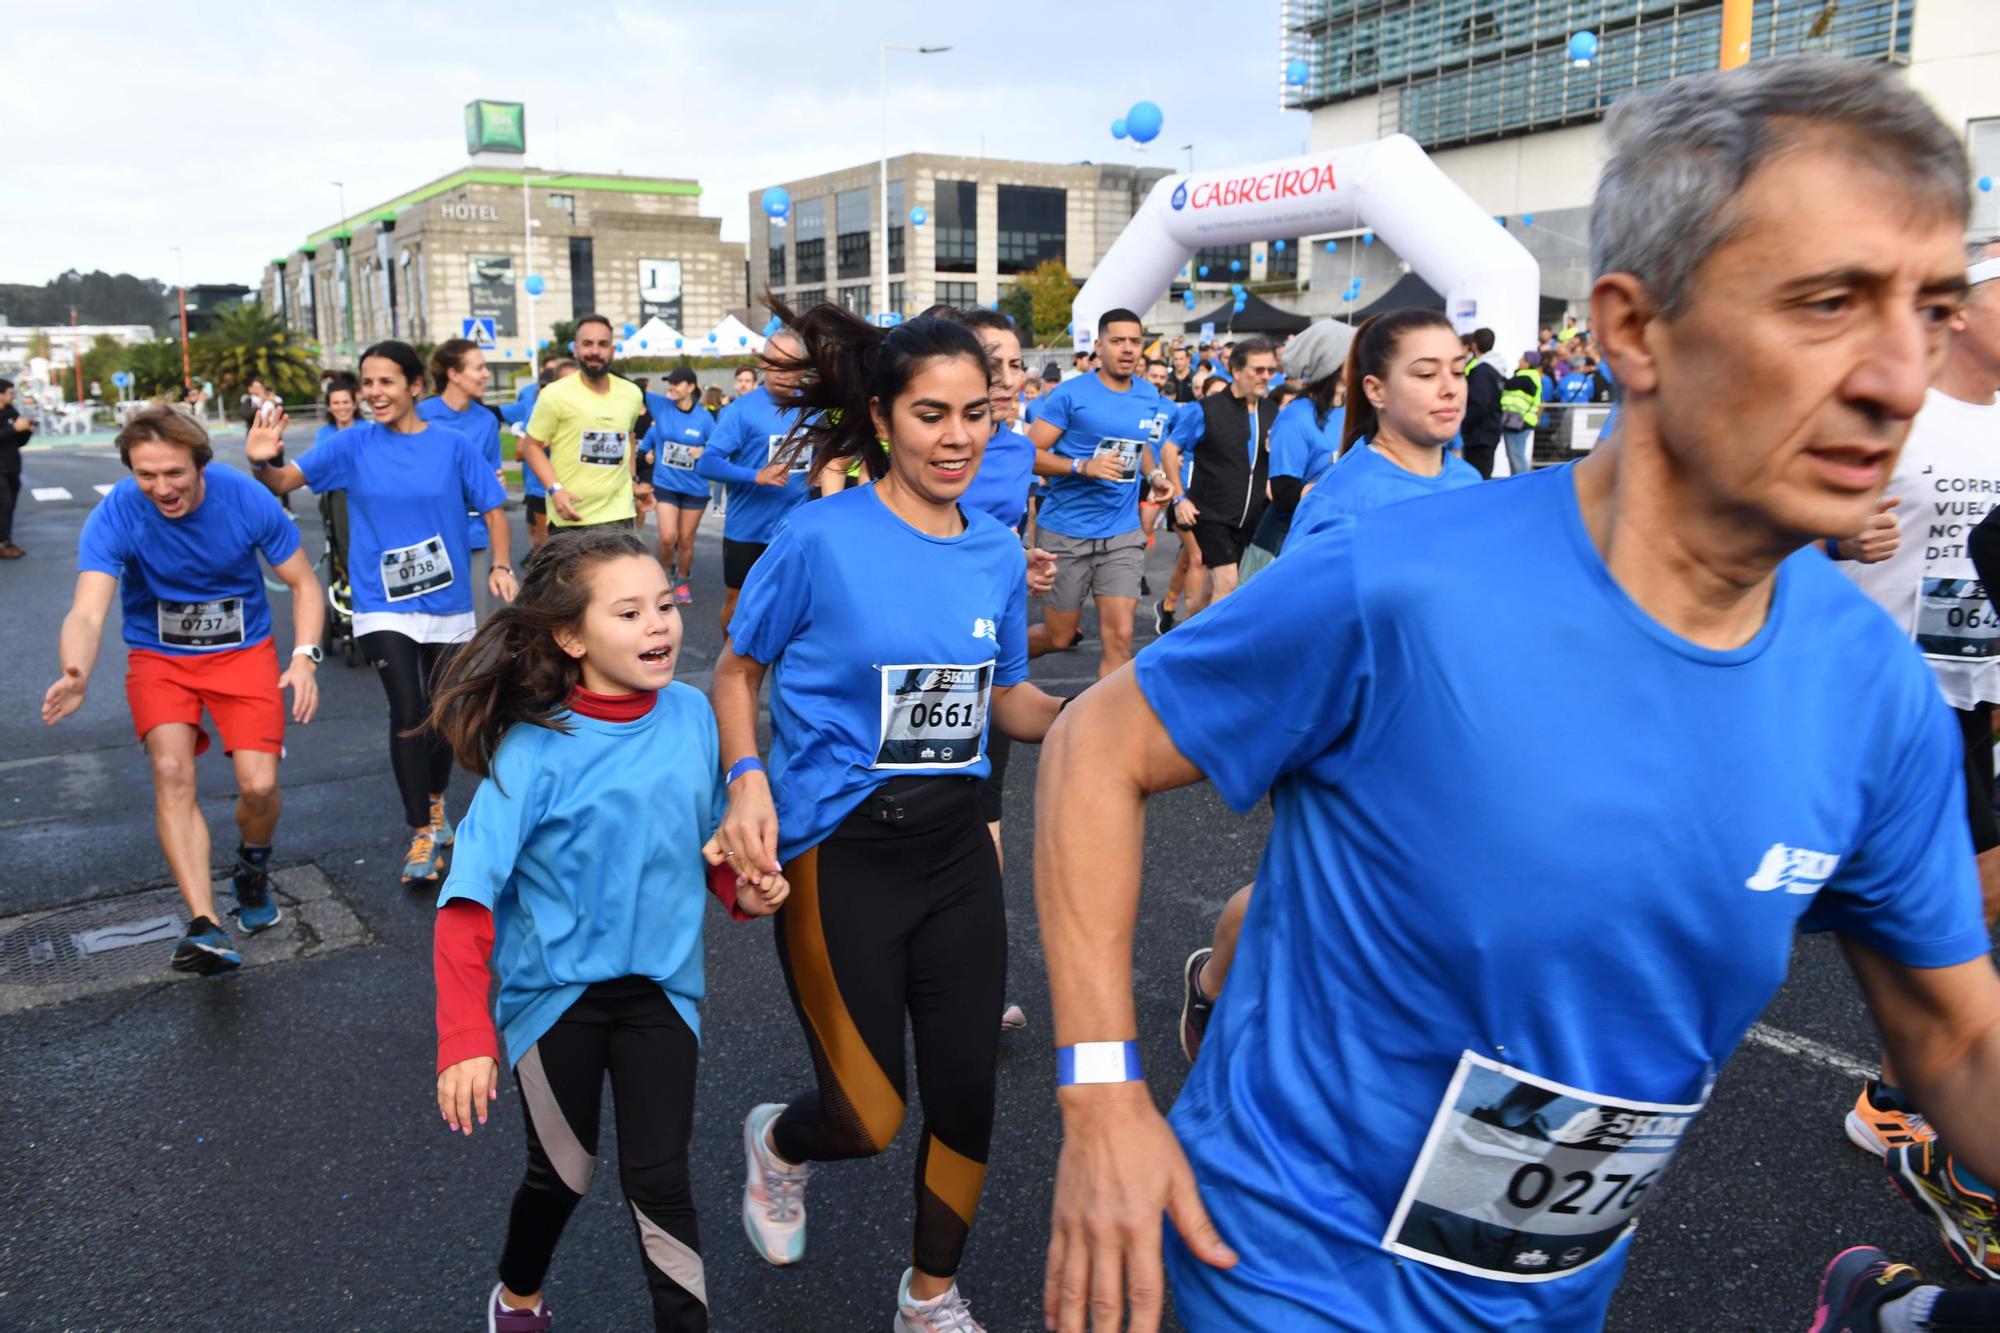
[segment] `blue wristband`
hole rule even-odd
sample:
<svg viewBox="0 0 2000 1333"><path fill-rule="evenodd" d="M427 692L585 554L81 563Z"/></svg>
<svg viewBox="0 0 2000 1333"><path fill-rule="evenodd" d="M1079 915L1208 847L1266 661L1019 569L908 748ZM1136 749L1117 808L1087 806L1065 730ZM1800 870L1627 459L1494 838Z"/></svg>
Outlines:
<svg viewBox="0 0 2000 1333"><path fill-rule="evenodd" d="M1059 1087L1083 1084L1113 1083L1143 1080L1138 1045L1134 1039L1120 1042L1092 1042L1057 1048L1057 1081Z"/></svg>
<svg viewBox="0 0 2000 1333"><path fill-rule="evenodd" d="M725 787L732 786L737 779L749 772L765 772L764 766L757 756L751 755L740 759L730 766L726 773Z"/></svg>
<svg viewBox="0 0 2000 1333"><path fill-rule="evenodd" d="M1842 559L1838 549L1839 545L1838 539L1825 539L1824 546L1827 554L1832 558L1836 560Z"/></svg>

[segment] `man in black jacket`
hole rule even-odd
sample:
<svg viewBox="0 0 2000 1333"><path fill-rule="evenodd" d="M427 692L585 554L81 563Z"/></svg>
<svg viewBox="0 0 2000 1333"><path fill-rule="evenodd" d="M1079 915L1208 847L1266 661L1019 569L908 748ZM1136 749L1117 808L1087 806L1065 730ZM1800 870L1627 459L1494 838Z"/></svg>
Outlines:
<svg viewBox="0 0 2000 1333"><path fill-rule="evenodd" d="M1263 339L1248 339L1234 346L1230 356L1231 387L1228 393L1217 393L1201 401L1199 415L1190 418L1185 429L1179 421L1162 451L1161 466L1172 486L1178 484L1182 454L1192 451L1194 471L1186 492L1175 497L1175 521L1192 529L1208 578L1207 605L1232 592L1238 581L1238 565L1267 503L1268 439L1276 413L1261 401L1278 362L1275 346Z"/></svg>
<svg viewBox="0 0 2000 1333"><path fill-rule="evenodd" d="M1484 477L1491 477L1496 451L1502 436L1500 398L1505 381L1500 371L1485 360L1495 347L1495 335L1491 329L1482 327L1474 331L1472 339L1477 358L1467 370L1467 405L1461 429L1464 459Z"/></svg>

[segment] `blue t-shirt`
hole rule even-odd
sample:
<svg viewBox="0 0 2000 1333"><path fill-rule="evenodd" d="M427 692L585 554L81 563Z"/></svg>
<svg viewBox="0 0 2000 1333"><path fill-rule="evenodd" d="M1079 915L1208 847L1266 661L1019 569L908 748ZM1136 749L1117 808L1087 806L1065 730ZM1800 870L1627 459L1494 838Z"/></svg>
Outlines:
<svg viewBox="0 0 2000 1333"><path fill-rule="evenodd" d="M709 495L709 483L696 473L698 458L688 452L694 449L705 450L717 426L716 418L697 403L690 412L682 412L668 400L663 410L654 411L653 423L641 443L641 452L653 454L652 482L657 491L696 497Z"/></svg>
<svg viewBox="0 0 2000 1333"><path fill-rule="evenodd" d="M1446 492L1477 484L1483 480L1477 470L1458 456L1445 451L1441 472L1433 478L1410 472L1371 448L1366 438L1358 438L1348 453L1336 457L1296 508L1286 546L1335 524L1339 519L1407 500Z"/></svg>
<svg viewBox="0 0 2000 1333"><path fill-rule="evenodd" d="M511 425L525 425L532 416L533 408L541 386L536 382L530 381L513 404L503 405L500 410L503 421ZM546 496L546 489L535 474L524 462L521 467L525 496Z"/></svg>
<svg viewBox="0 0 2000 1333"><path fill-rule="evenodd" d="M1742 648L1711 651L1671 634L1624 593L1589 540L1567 466L1357 516L1299 544L1234 595L1138 655L1137 681L1177 747L1239 812L1270 794L1273 823L1230 978L1172 1118L1217 1228L1243 1259L1229 1272L1203 1266L1170 1234L1166 1248L1178 1311L1189 1328L1598 1330L1624 1263L1623 1226L1681 1134L1721 1068L1785 978L1795 931L1840 930L1910 967L1944 967L1984 957L1989 947L1964 823L1962 757L1954 720L1896 625L1814 550L1783 562L1765 627ZM1440 773L1479 800L1440 807Z"/></svg>
<svg viewBox="0 0 2000 1333"><path fill-rule="evenodd" d="M1012 422L999 425L988 443L973 479L961 497L961 505L967 508L983 510L1011 529L1018 529L1025 515L1028 496L1033 480L1033 463L1037 452L1029 436Z"/></svg>
<svg viewBox="0 0 2000 1333"><path fill-rule="evenodd" d="M724 537L737 542L769 544L788 515L808 498L809 459L802 450L794 459L785 487L758 485L755 475L773 461L801 416L799 408L781 409L762 385L723 408L709 442L695 468L698 477L728 483Z"/></svg>
<svg viewBox="0 0 2000 1333"><path fill-rule="evenodd" d="M1157 451L1175 405L1162 398L1146 381L1135 379L1125 393L1111 391L1094 371L1065 381L1046 397L1037 423L1051 425L1062 432L1050 451L1060 458L1089 460L1102 449L1125 463L1125 479L1115 481L1079 476L1049 476L1048 495L1038 517L1039 527L1075 539L1104 539L1139 530L1138 506L1147 450Z"/></svg>
<svg viewBox="0 0 2000 1333"><path fill-rule="evenodd" d="M1600 363L1599 372L1614 391L1613 403L1602 424L1597 438L1601 442L1612 438L1619 413L1620 405L1616 393L1616 383L1615 376L1609 363Z"/></svg>
<svg viewBox="0 0 2000 1333"><path fill-rule="evenodd" d="M494 916L493 968L499 983L497 1012L510 1068L592 983L639 975L655 981L698 1037L697 1001L704 995L702 925L708 894L701 848L717 827L725 808L715 719L703 694L678 680L661 691L648 714L632 722L612 722L564 712L568 735L525 723L507 731L457 833L451 871L439 894L439 907L458 897L485 905Z"/></svg>
<svg viewBox="0 0 2000 1333"><path fill-rule="evenodd" d="M1317 482L1339 454L1340 439L1344 427L1345 407L1331 407L1323 425L1319 423L1315 406L1310 399L1302 398L1287 405L1278 415L1271 432L1269 475L1273 477L1293 477L1305 482Z"/></svg>
<svg viewBox="0 0 2000 1333"><path fill-rule="evenodd" d="M296 462L313 491L347 490L350 534L348 565L355 612L398 612L448 616L472 612L475 577L467 537L466 513L503 507L506 495L483 453L464 435L442 423L428 423L422 431L402 435L372 421L357 424L317 445Z"/></svg>
<svg viewBox="0 0 2000 1333"><path fill-rule="evenodd" d="M165 518L129 477L118 482L86 519L79 541L79 570L100 572L120 579L123 641L131 648L188 656L248 647L271 638L271 618L258 551L275 567L301 547L297 527L264 485L223 464L202 468L203 502L181 518Z"/></svg>
<svg viewBox="0 0 2000 1333"><path fill-rule="evenodd" d="M1205 418L1200 401L1177 404L1165 436L1166 440L1175 444L1180 452L1180 486L1184 492L1192 481L1195 452L1205 432Z"/></svg>
<svg viewBox="0 0 2000 1333"><path fill-rule="evenodd" d="M424 399L417 406L417 414L424 420L443 423L462 434L474 443L497 477L503 463L498 417L479 400L469 400L464 412L454 412L440 395ZM468 517L468 540L470 548L475 551L488 549L489 539L483 518L475 513Z"/></svg>
<svg viewBox="0 0 2000 1333"><path fill-rule="evenodd" d="M313 443L315 446L339 432L342 428L332 421L328 421L321 424L317 429Z"/></svg>
<svg viewBox="0 0 2000 1333"><path fill-rule="evenodd" d="M915 773L986 777L987 688L1015 685L1027 677L1025 555L1016 535L980 510L964 508L965 530L949 540L925 535L897 518L870 485L847 489L795 512L745 581L730 627L731 644L740 655L772 666L770 779L779 820L781 858L787 860L818 844L869 792L891 778ZM897 571L893 595L876 579L855 577L856 570Z"/></svg>
<svg viewBox="0 0 2000 1333"><path fill-rule="evenodd" d="M1586 373L1574 371L1561 377L1558 388L1560 402L1569 404L1590 402L1594 391L1593 376Z"/></svg>

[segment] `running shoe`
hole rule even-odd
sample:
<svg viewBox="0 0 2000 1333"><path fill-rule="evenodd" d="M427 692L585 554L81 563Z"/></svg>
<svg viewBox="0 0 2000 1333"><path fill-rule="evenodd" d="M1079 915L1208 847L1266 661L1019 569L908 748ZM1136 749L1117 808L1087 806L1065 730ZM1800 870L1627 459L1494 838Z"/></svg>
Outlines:
<svg viewBox="0 0 2000 1333"><path fill-rule="evenodd" d="M744 1131L747 1175L742 1206L745 1231L761 1258L780 1266L796 1263L805 1255L806 1215L803 1203L804 1188L812 1170L806 1165L792 1166L780 1160L766 1145L766 1133L785 1108L780 1104L759 1104L746 1117Z"/></svg>
<svg viewBox="0 0 2000 1333"><path fill-rule="evenodd" d="M1884 1094L1879 1080L1867 1080L1845 1122L1845 1133L1854 1146L1884 1159L1891 1148L1934 1140L1936 1133L1920 1113L1905 1109L1895 1099Z"/></svg>
<svg viewBox="0 0 2000 1333"><path fill-rule="evenodd" d="M1190 953L1184 965L1184 1001L1180 1024L1181 1047L1190 1064L1196 1060L1213 1008L1213 1002L1204 995L1198 984L1201 970L1212 954L1212 948L1205 947Z"/></svg>
<svg viewBox="0 0 2000 1333"><path fill-rule="evenodd" d="M0 559L18 559L24 557L26 553L24 549L19 547L11 542L0 543Z"/></svg>
<svg viewBox="0 0 2000 1333"><path fill-rule="evenodd" d="M440 873L440 856L435 836L438 830L431 827L415 830L403 865L401 878L403 883L436 881Z"/></svg>
<svg viewBox="0 0 2000 1333"><path fill-rule="evenodd" d="M450 847L455 840L455 828L447 815L445 798L441 795L431 797L430 808L431 826L435 834L435 841L439 847Z"/></svg>
<svg viewBox="0 0 2000 1333"><path fill-rule="evenodd" d="M676 605L685 606L693 604L694 600L689 585L683 581L674 588L673 595Z"/></svg>
<svg viewBox="0 0 2000 1333"><path fill-rule="evenodd" d="M1992 1190L1956 1164L1934 1139L1891 1148L1886 1159L1894 1186L1912 1206L1938 1224L1943 1241L1953 1257L1968 1274L1985 1283L2000 1283L2000 1236L1996 1236L1996 1200Z"/></svg>
<svg viewBox="0 0 2000 1333"><path fill-rule="evenodd" d="M1003 1011L1000 1022L1001 1032L1010 1032L1024 1030L1027 1024L1025 1013L1019 1005L1009 1003Z"/></svg>
<svg viewBox="0 0 2000 1333"><path fill-rule="evenodd" d="M955 1283L938 1297L925 1301L915 1301L910 1294L910 1284L915 1270L906 1269L899 1286L897 1316L893 1326L893 1333L985 1333L985 1328L974 1319L966 1301Z"/></svg>
<svg viewBox="0 0 2000 1333"><path fill-rule="evenodd" d="M233 886L238 905L231 911L246 934L253 935L277 924L281 918L280 908L272 898L270 892L269 876L265 873L249 873L240 865L233 876Z"/></svg>
<svg viewBox="0 0 2000 1333"><path fill-rule="evenodd" d="M207 976L231 971L241 966L242 961L222 927L204 915L193 919L172 955L171 966L176 971L189 972Z"/></svg>
<svg viewBox="0 0 2000 1333"><path fill-rule="evenodd" d="M1153 610L1156 635L1163 635L1176 625L1176 612L1167 606L1164 597L1154 604Z"/></svg>
<svg viewBox="0 0 2000 1333"><path fill-rule="evenodd" d="M1843 1251L1831 1261L1820 1280L1815 1317L1807 1333L1880 1333L1879 1316L1883 1306L1919 1286L1921 1280L1918 1271L1909 1265L1891 1262L1881 1249L1870 1246L1856 1246Z"/></svg>
<svg viewBox="0 0 2000 1333"><path fill-rule="evenodd" d="M552 1319L546 1300L539 1301L533 1310L521 1310L506 1306L501 1300L502 1284L495 1284L487 1303L486 1325L487 1333L548 1333L552 1328Z"/></svg>

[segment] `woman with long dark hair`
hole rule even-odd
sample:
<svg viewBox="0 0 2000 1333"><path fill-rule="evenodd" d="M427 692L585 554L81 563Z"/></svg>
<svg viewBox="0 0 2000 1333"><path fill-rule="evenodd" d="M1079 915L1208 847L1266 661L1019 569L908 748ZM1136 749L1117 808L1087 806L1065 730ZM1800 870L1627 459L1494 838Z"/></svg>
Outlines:
<svg viewBox="0 0 2000 1333"><path fill-rule="evenodd" d="M481 513L492 545L487 587L498 600L515 595L502 487L477 445L456 430L423 420L415 406L426 368L408 343L386 341L369 347L360 357L360 392L374 418L331 436L295 462L275 465L276 446L253 435L245 450L257 476L278 496L302 487L347 491L350 530L348 568L353 590L354 632L365 655L378 669L390 704L390 755L411 838L402 873L403 883L437 881L442 849L453 840L443 796L453 763L449 747L424 725L430 709L430 683L451 646L471 636L475 626L466 511Z"/></svg>
<svg viewBox="0 0 2000 1333"><path fill-rule="evenodd" d="M1027 683L1026 562L1018 537L987 513L961 504L991 437L991 364L975 333L946 319L918 318L885 332L830 304L799 316L777 309L802 346L781 368L799 377L800 422L788 447L813 452L813 470L858 457L871 481L795 510L746 581L712 685L730 801L716 843L739 874L785 873L792 895L778 917L778 951L818 1076L817 1087L752 1109L745 1123L745 1227L761 1256L782 1265L804 1255L807 1164L880 1154L893 1140L905 1115L904 1024L913 1027L923 1104L912 1265L898 1290L898 1330L976 1329L954 1280L983 1182L992 1126L1007 936L999 864L978 807L977 784L988 772L989 723L1019 741L1040 742L1063 703ZM773 666L771 767L766 774L756 752L757 693ZM857 567L890 578L855 579Z"/></svg>
<svg viewBox="0 0 2000 1333"><path fill-rule="evenodd" d="M484 401L492 374L478 345L470 339L456 338L439 343L430 357L431 394L418 402L417 413L422 419L447 425L472 441L498 480L503 477L503 459L499 428L501 419ZM468 514L468 544L472 551L486 550L489 542L479 513Z"/></svg>

